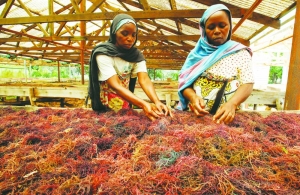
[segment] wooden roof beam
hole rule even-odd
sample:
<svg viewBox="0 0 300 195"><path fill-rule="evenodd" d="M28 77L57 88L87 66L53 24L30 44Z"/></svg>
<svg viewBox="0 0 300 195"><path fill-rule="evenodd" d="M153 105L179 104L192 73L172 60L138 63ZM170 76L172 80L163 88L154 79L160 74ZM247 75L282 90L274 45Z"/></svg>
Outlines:
<svg viewBox="0 0 300 195"><path fill-rule="evenodd" d="M21 0L17 0L20 5L24 10L30 17L35 17L37 16L33 16L31 12L27 7ZM35 24L37 25L42 32L43 32L44 36L49 36L48 32L44 29L40 23ZM39 17L38 15L37 17Z"/></svg>
<svg viewBox="0 0 300 195"><path fill-rule="evenodd" d="M191 40L196 41L198 40L200 36L198 35L139 35L137 39L141 41L154 40L159 40L178 41L178 42L182 41ZM107 41L109 37L110 36L97 36L102 29L98 29L100 30L96 32L96 36L73 36L53 37L44 37L45 40L62 41L76 41L87 40L92 41L96 40L101 41ZM0 43L3 42L31 42L33 38L25 37L12 37L10 38L0 38Z"/></svg>
<svg viewBox="0 0 300 195"><path fill-rule="evenodd" d="M10 0L4 1L1 0L0 3L1 6L2 4L6 3L4 9L2 11L0 18L5 18L8 13L14 2L14 0Z"/></svg>
<svg viewBox="0 0 300 195"><path fill-rule="evenodd" d="M0 26L0 31L6 31L12 33L19 34L17 35L27 36L27 37L35 39L40 41L51 42L49 43L60 45L66 48L75 49L75 50L79 50L82 48L76 47L69 45L64 44L50 40L45 39L40 37L36 37L32 35L26 34L19 32L4 28Z"/></svg>
<svg viewBox="0 0 300 195"><path fill-rule="evenodd" d="M252 13L253 13L256 8L262 1L263 0L256 0L253 4L246 12L236 25L234 27L232 30L232 34L238 29L245 20L249 18Z"/></svg>
<svg viewBox="0 0 300 195"><path fill-rule="evenodd" d="M72 5L74 9L76 14L82 13L80 7L78 6L79 4L80 3L76 0L70 0Z"/></svg>
<svg viewBox="0 0 300 195"><path fill-rule="evenodd" d="M70 50L80 51L81 49L82 48L71 46L66 46L65 44L61 44L62 46L43 47L1 47L1 52L5 50L10 51L15 50L24 51L22 50L28 51L32 51L37 50L35 51L51 50L53 51L64 50L67 48L72 49ZM194 46L187 45L181 46L175 46L163 45L153 46L149 46L145 45L147 46L135 46L138 48L142 50L145 49L149 49L153 50L158 49L171 50L169 51L176 50L190 50L194 48ZM87 50L92 50L93 48L93 46L87 46L84 51L91 52ZM56 44L60 44L61 43L56 42Z"/></svg>
<svg viewBox="0 0 300 195"><path fill-rule="evenodd" d="M205 9L194 9L190 10L166 10L160 11L162 10L136 11L129 11L125 12L121 11L119 12L91 13L69 14L65 14L49 16L34 16L30 17L8 18L0 18L0 25L10 25L15 24L17 18L18 24L45 23L52 22L61 22L80 21L103 20L110 20L114 18L117 14L122 13L126 13L130 15L137 20L142 19L161 19L170 18L174 19L183 18L198 18L204 13ZM269 24L270 23L264 24L273 27L280 28L280 21L274 20L274 22ZM274 25L273 23L277 23L278 21L278 25ZM240 18L242 16L238 15L240 16L236 18Z"/></svg>
<svg viewBox="0 0 300 195"><path fill-rule="evenodd" d="M106 1L104 0L90 0L93 4L87 9L86 13L92 13L98 8Z"/></svg>

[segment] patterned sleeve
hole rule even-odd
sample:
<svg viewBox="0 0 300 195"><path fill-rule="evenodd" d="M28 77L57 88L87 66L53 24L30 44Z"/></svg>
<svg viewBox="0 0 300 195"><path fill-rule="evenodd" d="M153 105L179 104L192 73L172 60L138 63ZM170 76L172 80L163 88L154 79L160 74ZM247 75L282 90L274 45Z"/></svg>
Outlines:
<svg viewBox="0 0 300 195"><path fill-rule="evenodd" d="M105 81L111 77L117 74L115 69L113 65L114 63L113 58L105 55L97 55L96 59L97 61L98 67L100 72L99 75L99 81Z"/></svg>
<svg viewBox="0 0 300 195"><path fill-rule="evenodd" d="M146 61L142 61L137 63L136 63L133 68L131 77L133 78L137 77L137 73L140 72L145 72L147 73Z"/></svg>
<svg viewBox="0 0 300 195"><path fill-rule="evenodd" d="M253 69L252 64L252 58L250 54L247 50L243 50L239 52L240 65L238 69L239 73L239 79L241 83L241 84L250 83L254 83Z"/></svg>

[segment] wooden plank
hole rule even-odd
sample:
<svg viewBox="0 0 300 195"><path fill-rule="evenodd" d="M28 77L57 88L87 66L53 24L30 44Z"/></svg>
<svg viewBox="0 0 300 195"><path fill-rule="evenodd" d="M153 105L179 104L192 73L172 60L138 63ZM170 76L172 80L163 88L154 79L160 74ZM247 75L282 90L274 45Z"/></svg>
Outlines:
<svg viewBox="0 0 300 195"><path fill-rule="evenodd" d="M0 96L28 96L30 95L30 91L32 88L33 87L29 87L13 86L0 86Z"/></svg>
<svg viewBox="0 0 300 195"><path fill-rule="evenodd" d="M83 85L77 85L79 86L61 87L50 87L44 86L40 87L34 86L0 86L0 96L28 96L32 105L34 105L34 100L39 97L62 98L73 98L86 99L88 91L87 90L87 86ZM252 93L244 103L251 104L271 104L276 105L276 98L285 98L285 92L278 92L262 91L254 90ZM165 87L169 85L162 85L161 88L154 88L157 94L159 99L163 101L179 101L178 91L177 87ZM136 87L134 94L140 98L145 100L149 100L149 99L144 92L140 87ZM162 83L167 84L167 81Z"/></svg>
<svg viewBox="0 0 300 195"><path fill-rule="evenodd" d="M30 103L32 106L35 105L34 98L34 92L33 88L30 88L29 91L29 97Z"/></svg>
<svg viewBox="0 0 300 195"><path fill-rule="evenodd" d="M254 90L244 103L251 104L276 104L276 99L280 98L284 98L285 94L285 92L276 92L262 91Z"/></svg>
<svg viewBox="0 0 300 195"><path fill-rule="evenodd" d="M169 98L170 95L170 99L171 101L173 100L178 101L179 99L177 91L179 90L175 89L155 89L157 95L159 99L165 101L166 99L166 94ZM134 92L135 95L140 98L145 100L149 100L148 96L145 93L141 88L136 88Z"/></svg>
<svg viewBox="0 0 300 195"><path fill-rule="evenodd" d="M165 94L166 105L169 107L171 107L171 94Z"/></svg>
<svg viewBox="0 0 300 195"><path fill-rule="evenodd" d="M86 88L76 88L58 87L35 87L34 90L34 94L35 98L41 97L45 97L68 98L74 98L85 99L88 93Z"/></svg>

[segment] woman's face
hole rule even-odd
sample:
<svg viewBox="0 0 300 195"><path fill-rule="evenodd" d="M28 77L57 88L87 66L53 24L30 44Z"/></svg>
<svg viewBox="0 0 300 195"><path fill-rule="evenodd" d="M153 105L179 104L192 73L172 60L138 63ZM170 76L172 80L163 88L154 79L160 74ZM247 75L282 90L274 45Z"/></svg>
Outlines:
<svg viewBox="0 0 300 195"><path fill-rule="evenodd" d="M116 41L115 45L120 48L126 49L130 49L134 44L136 40L136 26L132 23L126 23L119 28L116 33Z"/></svg>
<svg viewBox="0 0 300 195"><path fill-rule="evenodd" d="M209 43L213 45L217 46L221 45L226 42L228 37L231 26L228 15L227 14L225 11L218 11L216 12L210 16L206 22L205 26L205 30L207 37Z"/></svg>

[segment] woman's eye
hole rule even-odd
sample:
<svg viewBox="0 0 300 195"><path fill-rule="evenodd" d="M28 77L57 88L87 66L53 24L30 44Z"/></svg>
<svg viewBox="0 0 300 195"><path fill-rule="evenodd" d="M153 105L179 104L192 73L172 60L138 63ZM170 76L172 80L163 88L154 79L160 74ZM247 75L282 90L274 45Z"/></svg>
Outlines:
<svg viewBox="0 0 300 195"><path fill-rule="evenodd" d="M226 24L220 24L220 26L219 24L220 28L225 28L226 26Z"/></svg>
<svg viewBox="0 0 300 195"><path fill-rule="evenodd" d="M209 30L214 30L214 28L209 28Z"/></svg>
<svg viewBox="0 0 300 195"><path fill-rule="evenodd" d="M122 34L124 36L128 36L128 32L126 31L122 31L121 35Z"/></svg>
<svg viewBox="0 0 300 195"><path fill-rule="evenodd" d="M209 30L213 30L215 27L215 25L210 25L207 27Z"/></svg>

